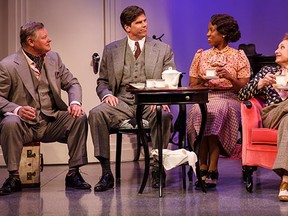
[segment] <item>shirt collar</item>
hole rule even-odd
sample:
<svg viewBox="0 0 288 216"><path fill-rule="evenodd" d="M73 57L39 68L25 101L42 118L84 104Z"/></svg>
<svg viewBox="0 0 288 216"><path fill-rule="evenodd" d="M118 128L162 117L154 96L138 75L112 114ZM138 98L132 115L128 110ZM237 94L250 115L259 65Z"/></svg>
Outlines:
<svg viewBox="0 0 288 216"><path fill-rule="evenodd" d="M128 37L127 36L128 40L128 44L134 54L135 50L136 52L136 48L135 43L137 41L132 40ZM145 41L146 39L146 37L145 37L138 41L139 43L139 44L141 51L143 50Z"/></svg>
<svg viewBox="0 0 288 216"><path fill-rule="evenodd" d="M27 55L23 49L22 48L22 53L23 53L26 60L30 67L34 70L38 70L36 67L36 65Z"/></svg>

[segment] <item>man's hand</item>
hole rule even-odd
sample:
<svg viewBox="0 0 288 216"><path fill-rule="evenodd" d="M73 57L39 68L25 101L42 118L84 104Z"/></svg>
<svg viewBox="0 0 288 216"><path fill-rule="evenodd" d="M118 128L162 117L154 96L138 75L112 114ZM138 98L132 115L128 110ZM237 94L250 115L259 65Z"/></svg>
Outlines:
<svg viewBox="0 0 288 216"><path fill-rule="evenodd" d="M112 95L110 95L106 97L102 102L103 103L107 103L111 105L112 106L116 106L118 103L118 98Z"/></svg>
<svg viewBox="0 0 288 216"><path fill-rule="evenodd" d="M36 109L30 106L22 106L18 111L18 113L17 113L22 119L26 120L31 121L36 119L37 115Z"/></svg>
<svg viewBox="0 0 288 216"><path fill-rule="evenodd" d="M165 111L171 112L170 111L170 109L168 105L162 105L162 109ZM151 105L150 108L152 112L155 112L156 110L156 105Z"/></svg>
<svg viewBox="0 0 288 216"><path fill-rule="evenodd" d="M68 107L68 111L73 118L79 117L79 116L84 114L85 113L84 110L81 105L76 104L72 104Z"/></svg>

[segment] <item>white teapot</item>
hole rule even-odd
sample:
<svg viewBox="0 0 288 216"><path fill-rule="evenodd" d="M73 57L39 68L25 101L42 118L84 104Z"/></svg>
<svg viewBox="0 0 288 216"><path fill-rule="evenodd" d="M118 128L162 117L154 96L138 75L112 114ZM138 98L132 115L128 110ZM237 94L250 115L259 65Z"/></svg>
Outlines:
<svg viewBox="0 0 288 216"><path fill-rule="evenodd" d="M169 67L168 70L163 71L162 74L162 79L166 80L165 81L165 83L166 87L171 88L177 88L178 86L180 76L181 72L176 71L178 70L173 70L172 67Z"/></svg>

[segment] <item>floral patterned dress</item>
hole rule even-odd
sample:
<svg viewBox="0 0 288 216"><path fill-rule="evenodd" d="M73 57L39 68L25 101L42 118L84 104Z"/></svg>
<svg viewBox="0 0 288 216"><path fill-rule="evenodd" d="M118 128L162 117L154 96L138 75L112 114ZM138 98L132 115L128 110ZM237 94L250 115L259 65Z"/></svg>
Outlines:
<svg viewBox="0 0 288 216"><path fill-rule="evenodd" d="M232 83L228 80L224 78L219 78L215 79L211 79L203 85L210 87L208 88L212 90L208 96L209 103L207 103L207 121L204 136L217 135L222 146L221 150L221 154L228 156L232 154L236 146L241 115L240 110L240 101L238 98L238 92L232 91ZM201 78L205 78L206 74L206 69L213 68L220 66L224 66L234 78L250 78L250 65L245 53L241 50L237 50L228 46L227 46L221 51L215 48L212 48L205 51L201 50L198 50L193 59L190 69L190 77ZM201 122L201 113L198 105L192 105L192 106L188 113L187 128L187 133L190 143L194 143L198 134L199 134Z"/></svg>
<svg viewBox="0 0 288 216"><path fill-rule="evenodd" d="M259 90L257 89L258 85L260 79L264 78L267 73L270 73L275 74L280 70L280 66L274 67L276 66L265 66L260 69L260 70L255 76L254 78L250 80L248 84L243 87L239 92L239 99L245 101L243 100L248 100L255 96L257 96L262 97L265 102L266 105L276 104L282 101L281 97L277 90L272 87L274 86L270 85L266 86Z"/></svg>

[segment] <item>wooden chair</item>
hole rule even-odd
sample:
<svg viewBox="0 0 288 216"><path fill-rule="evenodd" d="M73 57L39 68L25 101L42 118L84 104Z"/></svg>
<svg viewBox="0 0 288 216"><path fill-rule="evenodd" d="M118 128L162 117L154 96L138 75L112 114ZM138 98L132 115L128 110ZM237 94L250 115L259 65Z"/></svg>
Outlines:
<svg viewBox="0 0 288 216"><path fill-rule="evenodd" d="M263 103L256 98L252 98L251 100L245 101L241 104L242 130L242 155L243 177L244 181L246 181L246 190L251 193L253 189L253 173L257 168L257 166L272 169L276 157L277 151L277 130L267 128L263 128L262 123L260 112L263 107Z"/></svg>
<svg viewBox="0 0 288 216"><path fill-rule="evenodd" d="M135 161L139 160L141 149L142 144L141 141L138 128L136 124L136 119L134 118L132 119L128 119L123 122L119 127L110 129L110 134L116 134L116 164L115 169L116 177L116 181L119 181L121 177L121 162L122 142L122 135L125 134L135 134L137 137L136 156L135 154L134 161ZM147 140L151 139L150 138L150 130L149 123L145 120L143 120L143 127L145 130L147 136Z"/></svg>

